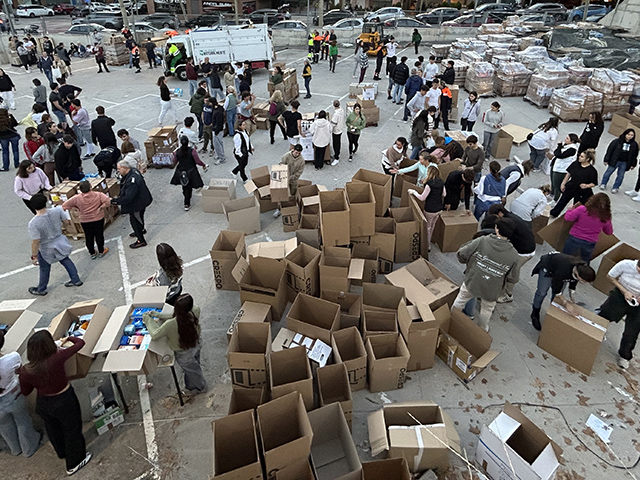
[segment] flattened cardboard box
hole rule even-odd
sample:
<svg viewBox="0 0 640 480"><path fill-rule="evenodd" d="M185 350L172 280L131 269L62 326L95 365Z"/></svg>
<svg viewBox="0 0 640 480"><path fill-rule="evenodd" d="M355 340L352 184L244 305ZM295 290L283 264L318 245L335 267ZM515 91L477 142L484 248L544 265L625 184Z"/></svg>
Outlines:
<svg viewBox="0 0 640 480"><path fill-rule="evenodd" d="M335 191L319 192L320 206L320 227L324 246L333 246L348 245L350 242L350 209L344 190L333 190Z"/></svg>
<svg viewBox="0 0 640 480"><path fill-rule="evenodd" d="M252 410L238 413L212 421L213 443L213 479L220 480L263 480L262 468L259 455L257 434L254 414Z"/></svg>
<svg viewBox="0 0 640 480"><path fill-rule="evenodd" d="M414 371L432 368L435 362L435 355L439 333L439 324L428 305L424 303L408 306L403 301L398 308L398 322L400 330L410 352L410 358L408 364L408 371Z"/></svg>
<svg viewBox="0 0 640 480"><path fill-rule="evenodd" d="M318 391L320 407L338 402L341 407L350 430L352 429L353 407L353 401L349 382L347 369L344 363L337 363L339 364L330 365L320 368L316 371L318 386Z"/></svg>
<svg viewBox="0 0 640 480"><path fill-rule="evenodd" d="M235 180L231 179L211 179L208 186L204 187L202 190L202 199L203 211L207 213L224 213L222 205L225 201L236 199L236 187Z"/></svg>
<svg viewBox="0 0 640 480"><path fill-rule="evenodd" d="M625 243L621 243L605 254L602 258L596 274L596 278L592 285L607 296L614 287L608 278L608 272L619 262L626 259L636 260L640 260L640 250L637 249Z"/></svg>
<svg viewBox="0 0 640 480"><path fill-rule="evenodd" d="M478 223L474 216L467 214L465 210L460 210L456 211L442 211L437 221L431 242L437 244L442 253L455 252L465 243L472 240L478 229Z"/></svg>
<svg viewBox="0 0 640 480"><path fill-rule="evenodd" d="M286 326L288 329L314 339L320 339L328 345L331 343L331 333L338 329L340 316L340 306L334 303L301 293L296 296L291 308L288 313L286 319Z"/></svg>
<svg viewBox="0 0 640 480"><path fill-rule="evenodd" d="M351 293L327 291L323 291L321 294L321 298L337 304L340 306L340 319L338 331L353 326L359 330L362 310L362 296L357 294Z"/></svg>
<svg viewBox="0 0 640 480"><path fill-rule="evenodd" d="M287 304L287 296L285 278L285 268L284 263L270 258L258 257L252 258L250 264L241 256L231 274L236 279L240 293L240 299L243 303L247 301L269 304L272 308L272 321L279 321L283 314Z"/></svg>
<svg viewBox="0 0 640 480"><path fill-rule="evenodd" d="M347 182L345 188L350 209L350 237L369 236L375 234L375 225L376 201L371 184Z"/></svg>
<svg viewBox="0 0 640 480"><path fill-rule="evenodd" d="M230 231L231 230L243 232L248 235L261 231L260 216L260 207L255 196L250 196L228 201L223 203L223 211L228 221Z"/></svg>
<svg viewBox="0 0 640 480"><path fill-rule="evenodd" d="M349 382L352 392L366 388L367 378L367 352L360 333L356 327L351 327L332 333L332 347L335 363L343 363L347 369Z"/></svg>
<svg viewBox="0 0 640 480"><path fill-rule="evenodd" d="M319 264L322 253L321 251L306 244L300 244L285 257L287 290L289 302L293 302L298 293L304 293L311 296L318 296L319 292Z"/></svg>
<svg viewBox="0 0 640 480"><path fill-rule="evenodd" d="M360 169L352 178L352 182L363 182L370 183L372 187L376 203L376 216L383 217L388 209L391 203L392 177L389 175L364 169Z"/></svg>
<svg viewBox="0 0 640 480"><path fill-rule="evenodd" d="M567 302L561 296L557 296L553 301L546 314L538 341L538 346L552 355L585 374L590 375L602 342L605 336L609 321L577 305L573 305L574 313L570 313L567 309Z"/></svg>
<svg viewBox="0 0 640 480"><path fill-rule="evenodd" d="M268 360L271 353L271 332L269 323L239 323L233 334L228 348L227 359L231 378L231 382L234 387L255 388L268 388L267 377L267 370Z"/></svg>
<svg viewBox="0 0 640 480"><path fill-rule="evenodd" d="M566 221L563 215L550 223L539 231L538 235L552 247L558 251L562 251L565 243L569 235L569 232L574 222ZM592 260L617 244L620 240L614 235L606 235L601 231L598 240L591 256Z"/></svg>
<svg viewBox="0 0 640 480"><path fill-rule="evenodd" d="M279 398L291 393L299 393L302 397L306 410L310 412L314 407L313 378L305 347L301 346L272 352L269 361L269 379L271 387L271 394L273 399Z"/></svg>
<svg viewBox="0 0 640 480"><path fill-rule="evenodd" d="M369 379L369 391L373 393L383 391L399 389L403 388L406 378L406 371L410 354L401 335L397 333L387 333L368 337L366 341L367 359L367 367Z"/></svg>
<svg viewBox="0 0 640 480"><path fill-rule="evenodd" d="M9 329L5 336L5 343L0 353L5 354L15 351L22 355L26 350L27 339L28 340L42 316L27 309L35 302L35 299L27 299L25 300L7 300L0 302L0 323L8 325Z"/></svg>
<svg viewBox="0 0 640 480"><path fill-rule="evenodd" d="M210 255L212 260L214 283L216 289L225 290L237 290L238 286L237 282L233 277L232 272L237 263L239 258L246 256L245 237L245 232L224 231L223 229L219 234L210 251Z"/></svg>

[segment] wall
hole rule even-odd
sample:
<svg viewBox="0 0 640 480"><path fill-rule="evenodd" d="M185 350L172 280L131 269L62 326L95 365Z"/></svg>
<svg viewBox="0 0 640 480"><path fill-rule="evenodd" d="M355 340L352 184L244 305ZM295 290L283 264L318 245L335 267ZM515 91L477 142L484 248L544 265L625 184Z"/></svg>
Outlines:
<svg viewBox="0 0 640 480"><path fill-rule="evenodd" d="M48 34L48 36L52 41L56 45L61 42L68 48L71 43L87 45L93 45L95 41L93 37L89 35L70 35L62 33L58 34ZM9 35L0 35L0 64L8 65L9 63L10 54L8 46L8 39Z"/></svg>
<svg viewBox="0 0 640 480"><path fill-rule="evenodd" d="M626 0L620 4L617 9L611 12L603 19L599 23L607 26L611 25L616 26L621 26L629 29L631 34L640 34L640 0Z"/></svg>

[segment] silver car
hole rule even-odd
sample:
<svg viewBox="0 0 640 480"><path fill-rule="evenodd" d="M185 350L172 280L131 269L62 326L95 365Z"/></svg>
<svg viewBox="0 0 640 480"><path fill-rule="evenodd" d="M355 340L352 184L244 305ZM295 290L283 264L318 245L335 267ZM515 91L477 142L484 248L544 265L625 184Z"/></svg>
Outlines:
<svg viewBox="0 0 640 480"><path fill-rule="evenodd" d="M370 22L377 18L382 22L393 18L402 16L406 16L402 8L398 7L384 7L374 12L367 14L364 18L364 22Z"/></svg>
<svg viewBox="0 0 640 480"><path fill-rule="evenodd" d="M329 25L323 28L329 29L340 30L360 30L364 22L361 18L347 18L340 20L332 25Z"/></svg>

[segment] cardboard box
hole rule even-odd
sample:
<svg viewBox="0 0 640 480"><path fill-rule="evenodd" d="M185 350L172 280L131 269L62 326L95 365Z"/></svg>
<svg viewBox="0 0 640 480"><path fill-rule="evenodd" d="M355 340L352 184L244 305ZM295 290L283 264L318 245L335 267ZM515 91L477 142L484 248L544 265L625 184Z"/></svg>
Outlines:
<svg viewBox="0 0 640 480"><path fill-rule="evenodd" d="M254 243L247 246L247 252L250 259L254 257L260 257L269 258L277 260L282 260L297 247L297 239L292 238L284 241L271 241Z"/></svg>
<svg viewBox="0 0 640 480"><path fill-rule="evenodd" d="M238 261L242 257L246 256L245 239L245 233L241 232L222 230L219 234L210 251L212 262L214 283L217 290L237 290L238 287L237 282L233 277L232 272Z"/></svg>
<svg viewBox="0 0 640 480"><path fill-rule="evenodd" d="M369 109L374 108L376 107L375 100L376 99L364 99L363 95L361 94L360 94L356 96L356 102L359 103L362 109Z"/></svg>
<svg viewBox="0 0 640 480"><path fill-rule="evenodd" d="M319 214L303 214L300 215L300 222L296 231L296 237L299 243L303 243L319 250L320 246Z"/></svg>
<svg viewBox="0 0 640 480"><path fill-rule="evenodd" d="M242 256L231 273L237 282L240 292L240 298L241 302L250 301L271 305L272 311L272 321L279 321L283 314L287 304L287 295L284 263L273 259L262 257L252 257L250 265Z"/></svg>
<svg viewBox="0 0 640 480"><path fill-rule="evenodd" d="M371 185L366 183L357 183L349 182L345 185L345 189L349 203L350 211L350 237L369 236L375 234L375 220L376 206L375 199Z"/></svg>
<svg viewBox="0 0 640 480"><path fill-rule="evenodd" d="M438 244L442 253L455 252L464 244L472 239L478 229L478 223L473 215L469 215L463 210L455 211L442 211L438 219L432 237L432 243Z"/></svg>
<svg viewBox="0 0 640 480"><path fill-rule="evenodd" d="M304 293L311 296L318 296L319 292L319 264L322 253L321 251L306 244L302 243L285 257L286 273L286 282L289 302L293 302L298 293Z"/></svg>
<svg viewBox="0 0 640 480"><path fill-rule="evenodd" d="M477 447L476 456L477 462L491 478L498 478L506 480L552 480L560 464L559 459L562 455L562 449L556 444L536 425L530 420L516 407L506 402L503 410L489 426L483 425Z"/></svg>
<svg viewBox="0 0 640 480"><path fill-rule="evenodd" d="M415 216L411 207L390 208L391 217L396 221L396 240L394 260L398 263L404 263L414 261L420 257L420 245L421 241L420 228L420 220Z"/></svg>
<svg viewBox="0 0 640 480"><path fill-rule="evenodd" d="M224 213L222 205L225 202L231 200L236 199L236 184L234 179L211 179L208 186L205 186L202 190L202 199L203 211L207 213Z"/></svg>
<svg viewBox="0 0 640 480"><path fill-rule="evenodd" d="M253 411L245 411L212 421L213 441L213 479L220 480L236 480L240 479L255 480L263 480L263 476L259 453L255 420Z"/></svg>
<svg viewBox="0 0 640 480"><path fill-rule="evenodd" d="M249 234L257 233L261 230L260 219L260 207L258 201L255 196L246 197L223 202L223 211L228 221L230 230L239 231Z"/></svg>
<svg viewBox="0 0 640 480"><path fill-rule="evenodd" d="M101 335L91 353L95 355L107 352L106 360L102 366L102 372L117 372L128 375L152 374L160 367L172 366L174 362L174 354L164 338L151 341L147 349L129 350L117 350L121 339L124 326L130 323L131 314L136 307L151 307L159 311L167 312L172 310L171 306L164 303L166 297L167 287L158 287L142 286L137 288L134 294L132 304L116 307L110 317Z"/></svg>
<svg viewBox="0 0 640 480"><path fill-rule="evenodd" d="M278 203L273 201L271 197L270 190L271 175L267 166L263 166L250 171L250 175L251 179L244 185L245 189L250 195L253 194L259 203L261 213L262 213L274 210L278 208Z"/></svg>
<svg viewBox="0 0 640 480"><path fill-rule="evenodd" d="M360 323L362 308L362 295L342 292L322 291L321 298L337 304L340 306L340 317L338 331L353 326L360 330Z"/></svg>
<svg viewBox="0 0 640 480"><path fill-rule="evenodd" d="M407 462L404 458L389 458L389 459L367 462L362 463L363 471L363 480L412 480L411 474L408 467Z"/></svg>
<svg viewBox="0 0 640 480"><path fill-rule="evenodd" d="M424 187L404 181L398 191L398 195L401 199L400 203L400 207L406 207L410 206L410 200L412 197L416 199L422 211L424 211L424 204L425 202L418 199L409 193L409 190L415 190L419 195L424 191ZM396 193L396 189L394 187L394 194Z"/></svg>
<svg viewBox="0 0 640 480"><path fill-rule="evenodd" d="M333 190L335 191L319 192L320 208L320 227L324 246L331 246L348 245L350 242L350 210L344 190Z"/></svg>
<svg viewBox="0 0 640 480"><path fill-rule="evenodd" d="M609 281L608 276L609 271L619 262L626 259L636 260L640 259L640 250L637 249L625 243L620 243L604 255L601 260L597 271L596 278L592 285L597 289L606 295L614 288L613 284Z"/></svg>
<svg viewBox="0 0 640 480"><path fill-rule="evenodd" d="M314 436L311 449L311 453L316 474L317 480L362 480L362 466L348 425L340 405L335 402L315 410L309 413L309 418Z"/></svg>
<svg viewBox="0 0 640 480"><path fill-rule="evenodd" d="M353 402L347 369L344 363L333 364L317 369L317 376L319 400L321 407L337 402L341 407L350 430L352 429L353 407Z"/></svg>
<svg viewBox="0 0 640 480"><path fill-rule="evenodd" d="M383 310L397 311L400 304L405 298L405 292L403 288L386 284L365 284L363 287L363 312L367 310Z"/></svg>
<svg viewBox="0 0 640 480"><path fill-rule="evenodd" d="M376 216L383 217L391 204L391 197L392 177L383 173L376 172L364 169L360 169L352 178L352 182L359 182L370 183L373 190L376 203Z"/></svg>
<svg viewBox="0 0 640 480"><path fill-rule="evenodd" d="M351 259L351 251L347 248L342 247L324 246L319 264L320 290L324 290L345 292L349 291L351 280L362 280L364 269L364 260L360 259Z"/></svg>
<svg viewBox="0 0 640 480"><path fill-rule="evenodd" d="M460 439L453 422L440 406L431 402L416 401L387 404L382 409L370 414L367 420L372 457L387 451L391 458L405 458L411 472L419 472L429 469L437 469L446 470L449 464L449 450L447 446L460 454Z"/></svg>
<svg viewBox="0 0 640 480"><path fill-rule="evenodd" d="M305 185L298 188L296 195L296 200L303 214L319 214L320 208L319 193L323 191L328 191L327 188L321 185Z"/></svg>
<svg viewBox="0 0 640 480"><path fill-rule="evenodd" d="M260 389L232 388L228 413L230 415L244 411L250 410L251 411L255 410L258 406L267 402L267 389Z"/></svg>
<svg viewBox="0 0 640 480"><path fill-rule="evenodd" d="M552 355L585 374L590 375L601 344L605 336L609 321L599 316L594 313L576 305L572 305L574 314L567 311L567 302L562 296L557 296L553 301L546 314L538 341L538 346Z"/></svg>
<svg viewBox="0 0 640 480"><path fill-rule="evenodd" d="M636 131L640 131L640 117L627 113L614 113L611 120L610 126L608 132L614 136L619 137L626 129L631 128Z"/></svg>
<svg viewBox="0 0 640 480"><path fill-rule="evenodd" d="M269 377L271 388L271 394L273 399L286 396L288 394L293 393L300 394L303 400L306 410L309 411L314 408L313 379L309 362L307 358L307 353L305 348L301 346L272 352L269 361Z"/></svg>
<svg viewBox="0 0 640 480"><path fill-rule="evenodd" d="M362 281L358 280L353 280L353 285L360 285L364 282L369 283L376 283L379 269L379 250L377 247L373 247L361 244L354 244L352 250L352 255L353 259L359 259L364 260L364 271Z"/></svg>
<svg viewBox="0 0 640 480"><path fill-rule="evenodd" d="M362 328L363 340L366 342L369 337L377 335L382 335L390 333L398 333L397 318L397 312L389 310L384 311L380 310L367 310L365 309L362 314Z"/></svg>
<svg viewBox="0 0 640 480"><path fill-rule="evenodd" d="M331 332L338 330L340 310L340 305L318 298L301 293L296 296L291 308L286 317L287 321L286 325L288 329L314 339L319 339L329 345L331 342Z"/></svg>
<svg viewBox="0 0 640 480"><path fill-rule="evenodd" d="M458 105L459 91L459 85L454 84L452 85L447 85L450 90L452 94L452 105L454 108Z"/></svg>
<svg viewBox="0 0 640 480"><path fill-rule="evenodd" d="M291 232L295 231L299 228L300 218L300 212L298 207L295 203L290 206L281 205L281 214L283 226L283 232Z"/></svg>
<svg viewBox="0 0 640 480"><path fill-rule="evenodd" d="M94 419L94 425L96 428L98 435L102 435L112 429L124 422L124 416L121 408L117 407L112 407L107 411L98 417Z"/></svg>
<svg viewBox="0 0 640 480"><path fill-rule="evenodd" d="M319 339L315 339L282 327L273 341L272 351L276 352L286 349L296 348L301 346L305 348L308 359L312 361L320 367L324 367L331 359L332 347Z"/></svg>
<svg viewBox="0 0 640 480"><path fill-rule="evenodd" d="M561 252L568 237L571 228L574 222L570 222L564 219L564 214L537 232L539 236L556 250ZM619 239L614 235L607 235L601 231L598 240L591 256L592 260L619 243Z"/></svg>
<svg viewBox="0 0 640 480"><path fill-rule="evenodd" d="M550 218L550 208L551 207L547 206L544 212L539 216L533 219L531 223L532 232L534 233L536 245L537 244L541 245L545 242L539 234L539 231L548 225Z"/></svg>
<svg viewBox="0 0 640 480"><path fill-rule="evenodd" d="M379 273L384 274L392 272L394 261L396 237L396 229L395 219L388 217L376 217L375 222L375 233L371 236L369 244L372 247L377 247L379 251Z"/></svg>
<svg viewBox="0 0 640 480"><path fill-rule="evenodd" d="M423 238L427 238L428 234L429 224L426 218L424 208L420 204L417 198L412 196L409 200L409 204L415 218L419 221L420 229L420 254L423 258L427 259L429 258L430 246L427 241L422 241Z"/></svg>
<svg viewBox="0 0 640 480"><path fill-rule="evenodd" d="M347 369L349 384L352 392L366 388L367 378L367 352L359 331L356 327L349 327L332 333L332 347L336 364L343 363Z"/></svg>
<svg viewBox="0 0 640 480"><path fill-rule="evenodd" d="M287 201L291 195L289 189L289 170L287 165L274 165L271 167L270 190L271 198L272 202L280 202Z"/></svg>
<svg viewBox="0 0 640 480"><path fill-rule="evenodd" d="M228 349L227 358L231 378L231 382L234 387L255 388L268 388L267 377L267 366L269 357L271 353L271 331L269 323L239 323L231 338Z"/></svg>
<svg viewBox="0 0 640 480"><path fill-rule="evenodd" d="M8 325L9 329L5 336L5 341L4 345L0 351L1 354L7 354L13 352L17 352L22 355L25 353L27 341L31 335L42 316L27 309L35 302L35 298L25 300L7 300L0 302L0 324Z"/></svg>
<svg viewBox="0 0 640 480"><path fill-rule="evenodd" d="M95 356L92 352L110 318L112 310L101 304L103 298L100 299L78 302L69 307L52 319L48 329L55 341L68 336L67 332L73 323L78 321L80 316L92 314L92 317L83 337L85 344L82 349L75 354L65 362L65 373L70 380L87 377Z"/></svg>
<svg viewBox="0 0 640 480"><path fill-rule="evenodd" d="M366 341L367 361L367 367L369 379L369 391L373 393L378 392L399 389L403 388L406 378L406 374L408 362L410 355L409 351L401 335L397 333L390 333L386 334L369 336Z"/></svg>
<svg viewBox="0 0 640 480"><path fill-rule="evenodd" d="M436 353L464 383L470 382L499 355L499 351L491 350L492 337L459 310L455 309L449 312L448 306L444 305L433 312L436 319L440 325L440 331Z"/></svg>
<svg viewBox="0 0 640 480"><path fill-rule="evenodd" d="M455 170L459 170L461 166L461 162L459 158L448 162L442 163L438 165L438 169L439 169L442 180L445 181L450 173Z"/></svg>
<svg viewBox="0 0 640 480"><path fill-rule="evenodd" d="M508 133L502 129L500 129L497 134L497 136L492 146L491 156L495 159L505 159L509 158L514 138L510 133Z"/></svg>
<svg viewBox="0 0 640 480"><path fill-rule="evenodd" d="M403 288L407 299L414 305L425 303L434 311L443 305L448 304L450 307L458 294L459 287L449 278L431 263L421 258L385 276L387 283Z"/></svg>
<svg viewBox="0 0 640 480"><path fill-rule="evenodd" d="M410 358L408 364L408 371L414 371L432 368L435 362L435 355L439 333L439 323L426 303L419 303L415 305L408 306L403 302L399 305L397 317L400 330L410 352Z"/></svg>

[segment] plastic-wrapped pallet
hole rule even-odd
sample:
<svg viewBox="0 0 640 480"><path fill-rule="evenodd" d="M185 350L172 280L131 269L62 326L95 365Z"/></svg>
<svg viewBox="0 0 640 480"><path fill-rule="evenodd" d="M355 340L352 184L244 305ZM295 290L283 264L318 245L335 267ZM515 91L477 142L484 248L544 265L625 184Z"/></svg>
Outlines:
<svg viewBox="0 0 640 480"><path fill-rule="evenodd" d="M574 64L576 65L569 65L567 68L569 72L569 80L570 84L575 85L587 85L589 78L593 72L593 68L588 68L580 65Z"/></svg>
<svg viewBox="0 0 640 480"><path fill-rule="evenodd" d="M503 63L507 62L511 62L515 61L513 54L509 53L510 54L502 55L494 55L491 59L491 63L496 67L497 67Z"/></svg>
<svg viewBox="0 0 640 480"><path fill-rule="evenodd" d="M474 39L470 39L472 40L469 40L469 48L483 55L485 54L487 47L487 45L485 41L478 40Z"/></svg>
<svg viewBox="0 0 640 480"><path fill-rule="evenodd" d="M568 87L555 89L551 97L549 104L549 110L563 121L572 121L587 120L590 113L594 111L601 111L602 105L603 94L595 91L585 85L573 85Z"/></svg>
<svg viewBox="0 0 640 480"><path fill-rule="evenodd" d="M496 71L496 75L494 81L495 93L500 96L504 97L513 96L523 96L526 92L533 72L525 67L522 63L517 62L501 63Z"/></svg>
<svg viewBox="0 0 640 480"><path fill-rule="evenodd" d="M504 28L502 24L482 24L478 29L478 33L481 34L501 34L504 32Z"/></svg>
<svg viewBox="0 0 640 480"><path fill-rule="evenodd" d="M517 38L513 43L517 45L518 49L522 51L526 49L531 46L543 46L543 41L542 39L530 36L525 37Z"/></svg>
<svg viewBox="0 0 640 480"><path fill-rule="evenodd" d="M507 17L503 20L503 25L505 28L508 27L513 27L520 26L522 23L520 17L516 15L512 15Z"/></svg>
<svg viewBox="0 0 640 480"><path fill-rule="evenodd" d="M484 61L484 56L480 54L477 52L471 50L469 51L463 51L461 54L461 60L469 64L471 64Z"/></svg>
<svg viewBox="0 0 640 480"><path fill-rule="evenodd" d="M461 60L454 60L450 58L444 58L441 63L441 73L443 73L446 66L449 61L454 61L454 65L455 77L454 84L459 85L464 85L469 65L468 63Z"/></svg>
<svg viewBox="0 0 640 480"><path fill-rule="evenodd" d="M521 51L515 53L516 61L523 63L526 67L532 70L536 69L539 63L549 60L549 56L546 47L542 46L530 46L525 49Z"/></svg>
<svg viewBox="0 0 640 480"><path fill-rule="evenodd" d="M562 88L569 85L569 73L562 65L555 62L547 62L539 65L537 72L531 78L530 83L524 98L529 101L540 107L547 107L552 94L555 88Z"/></svg>
<svg viewBox="0 0 640 480"><path fill-rule="evenodd" d="M431 56L435 56L437 62L441 61L445 58L449 56L449 53L451 48L451 44L435 44L431 46L430 53Z"/></svg>
<svg viewBox="0 0 640 480"><path fill-rule="evenodd" d="M516 38L516 36L511 34L490 34L488 37L488 42L496 43L500 43L511 44Z"/></svg>
<svg viewBox="0 0 640 480"><path fill-rule="evenodd" d="M587 85L594 90L603 93L603 105L602 114L603 118L608 119L612 117L614 113L623 112L628 108L628 102L635 85L634 79L624 72L610 69L595 69L588 81Z"/></svg>
<svg viewBox="0 0 640 480"><path fill-rule="evenodd" d="M485 54L486 61L491 62L493 57L496 55L506 55L509 53L509 49L510 45L508 44L491 42L488 43L488 47L486 55Z"/></svg>
<svg viewBox="0 0 640 480"><path fill-rule="evenodd" d="M479 62L474 64L471 64L468 70L465 83L465 89L468 91L476 91L479 96L493 96L493 78L495 70L493 64L486 62Z"/></svg>

